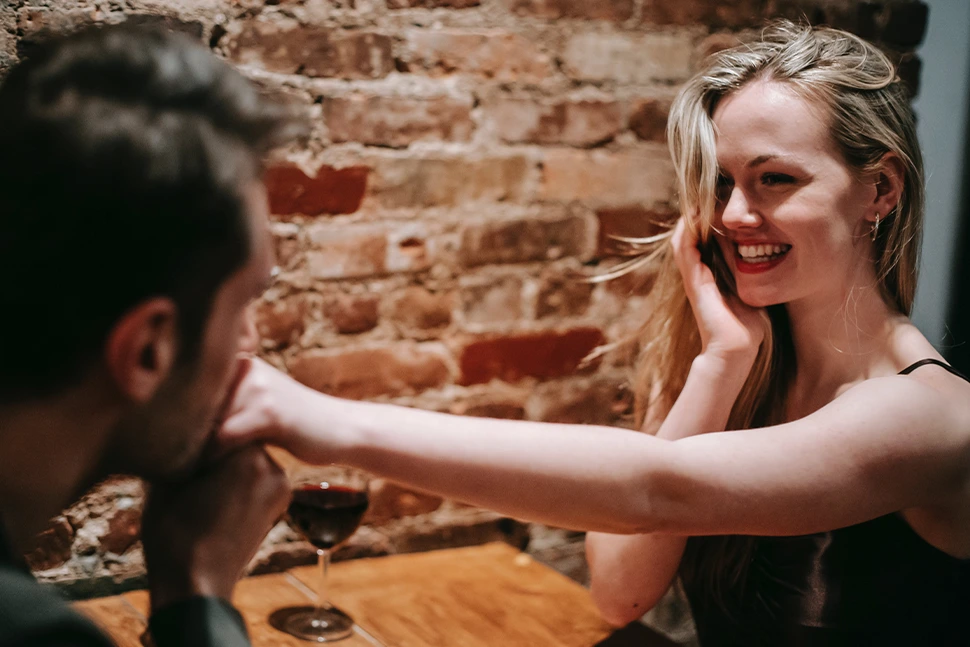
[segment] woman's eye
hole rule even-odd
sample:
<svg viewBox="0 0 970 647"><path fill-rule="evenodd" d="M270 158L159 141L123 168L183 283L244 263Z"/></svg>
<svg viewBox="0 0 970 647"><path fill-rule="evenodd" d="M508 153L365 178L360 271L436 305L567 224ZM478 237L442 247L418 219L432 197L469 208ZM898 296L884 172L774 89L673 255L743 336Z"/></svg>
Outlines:
<svg viewBox="0 0 970 647"><path fill-rule="evenodd" d="M762 175L761 181L764 186L775 186L781 184L788 184L794 182L794 177L785 174L775 173L766 173Z"/></svg>
<svg viewBox="0 0 970 647"><path fill-rule="evenodd" d="M716 184L716 195L717 199L723 201L727 199L734 184L733 180L722 175L718 177Z"/></svg>

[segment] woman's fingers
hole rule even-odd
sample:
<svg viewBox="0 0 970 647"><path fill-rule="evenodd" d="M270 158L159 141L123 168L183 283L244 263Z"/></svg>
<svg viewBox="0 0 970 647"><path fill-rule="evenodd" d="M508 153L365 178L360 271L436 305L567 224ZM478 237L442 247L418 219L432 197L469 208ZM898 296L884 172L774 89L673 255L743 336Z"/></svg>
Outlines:
<svg viewBox="0 0 970 647"><path fill-rule="evenodd" d="M271 442L278 430L279 422L275 404L277 395L271 380L273 370L262 360L252 357L241 359L240 369L231 393L231 402L225 407L223 416L215 436L216 454L223 455L234 449L255 442Z"/></svg>
<svg viewBox="0 0 970 647"><path fill-rule="evenodd" d="M224 421L217 434L218 450L219 454L228 453L235 449L262 439L263 433L267 428L267 418L258 409L248 408L233 415Z"/></svg>
<svg viewBox="0 0 970 647"><path fill-rule="evenodd" d="M717 290L713 274L710 269L702 260L696 232L687 222L686 217L681 217L676 227L672 240L674 259L683 280L684 286L689 300L694 304L701 293L712 289Z"/></svg>
<svg viewBox="0 0 970 647"><path fill-rule="evenodd" d="M703 348L724 348L730 351L740 348L757 347L764 335L760 313L741 302L734 294L724 294L716 282L712 269L703 261L696 229L688 221L686 217L682 217L678 222L671 240L675 262L682 277L685 291L701 335ZM709 244L717 244L712 240Z"/></svg>

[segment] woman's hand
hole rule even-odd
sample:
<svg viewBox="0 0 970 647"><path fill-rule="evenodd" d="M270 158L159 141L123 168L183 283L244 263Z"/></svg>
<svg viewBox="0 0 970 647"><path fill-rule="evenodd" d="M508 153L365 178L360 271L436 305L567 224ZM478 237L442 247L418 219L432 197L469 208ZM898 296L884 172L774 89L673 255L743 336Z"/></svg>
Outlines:
<svg viewBox="0 0 970 647"><path fill-rule="evenodd" d="M753 360L764 338L770 322L764 309L751 307L745 304L734 294L725 294L719 289L712 271L702 260L695 229L682 217L678 222L671 240L674 258L683 280L684 286L700 332L703 354L727 361L741 356Z"/></svg>
<svg viewBox="0 0 970 647"><path fill-rule="evenodd" d="M244 359L236 389L215 440L215 453L220 455L246 445L266 443L283 448L301 460L312 463L327 463L333 461L332 450L337 434L324 433L321 425L334 424L333 417L326 412L327 406L334 399L306 387L259 358L250 357Z"/></svg>

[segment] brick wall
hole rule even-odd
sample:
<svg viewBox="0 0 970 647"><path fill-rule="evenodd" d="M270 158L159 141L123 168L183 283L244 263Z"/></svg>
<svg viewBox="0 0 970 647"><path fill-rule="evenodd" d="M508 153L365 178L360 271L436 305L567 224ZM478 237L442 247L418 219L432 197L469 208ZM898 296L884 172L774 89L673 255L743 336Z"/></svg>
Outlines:
<svg viewBox="0 0 970 647"><path fill-rule="evenodd" d="M906 78L917 84L920 61L911 54L923 37L927 8L921 1L772 0L3 0L0 16L0 72L29 50L39 29L69 27L89 20L162 22L198 37L256 81L310 108L315 118L311 141L280 156L267 171L281 274L258 306L265 357L306 384L330 394L395 402L468 415L628 426L631 404L622 357L580 367L587 352L630 331L640 318L642 288L630 279L595 287L574 279L576 272L596 272L613 264L608 235L645 235L675 211L674 180L662 134L670 99L705 54L731 44L769 16L801 16L851 29L902 55ZM582 580L580 535L520 524L491 514L382 483L366 524L341 556L407 551L501 539L525 545ZM137 535L142 486L120 478L103 485L55 521L29 560L42 579L61 582L81 595L138 583L143 568ZM282 524L272 532L254 567L265 571L310 559L311 549Z"/></svg>

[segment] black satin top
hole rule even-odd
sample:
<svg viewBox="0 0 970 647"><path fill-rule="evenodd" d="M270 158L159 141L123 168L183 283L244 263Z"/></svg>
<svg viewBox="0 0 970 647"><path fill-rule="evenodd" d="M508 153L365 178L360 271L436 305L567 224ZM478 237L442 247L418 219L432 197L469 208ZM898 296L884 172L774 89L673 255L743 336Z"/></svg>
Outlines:
<svg viewBox="0 0 970 647"><path fill-rule="evenodd" d="M750 543L750 560L741 582L723 591L718 600L698 576L684 576L683 581L702 647L817 647L898 647L970 646L970 561L949 556L924 541L897 512L849 527L804 536L747 538ZM695 537L689 539L684 560L697 560L720 543L746 538ZM936 360L922 360L900 372L904 375L925 364L936 364L967 380L962 374Z"/></svg>

